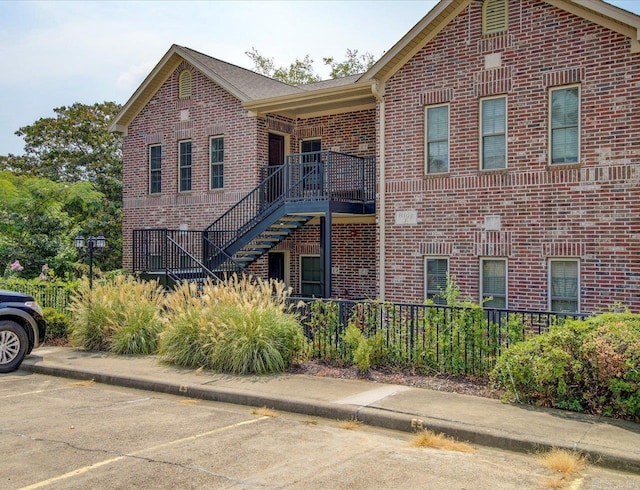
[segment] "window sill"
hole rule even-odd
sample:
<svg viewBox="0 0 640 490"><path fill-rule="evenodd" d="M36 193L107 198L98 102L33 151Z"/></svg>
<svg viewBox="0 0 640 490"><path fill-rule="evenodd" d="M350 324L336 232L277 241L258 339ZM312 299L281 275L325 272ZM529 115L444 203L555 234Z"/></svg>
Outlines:
<svg viewBox="0 0 640 490"><path fill-rule="evenodd" d="M451 176L450 172L439 172L437 173L427 173L423 175L424 180L425 179L444 178Z"/></svg>
<svg viewBox="0 0 640 490"><path fill-rule="evenodd" d="M583 163L579 162L573 162L571 163L548 163L545 168L549 171L559 170L574 169L581 168Z"/></svg>

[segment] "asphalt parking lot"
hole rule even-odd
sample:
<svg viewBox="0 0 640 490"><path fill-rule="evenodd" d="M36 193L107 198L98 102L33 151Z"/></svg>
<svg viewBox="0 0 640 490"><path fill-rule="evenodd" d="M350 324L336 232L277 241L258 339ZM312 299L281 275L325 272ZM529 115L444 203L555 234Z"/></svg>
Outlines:
<svg viewBox="0 0 640 490"><path fill-rule="evenodd" d="M211 402L17 371L0 377L0 488L84 489L89 488L307 488L356 489L395 488L480 489L543 488L556 477L530 456L477 447L474 454L409 447L410 434L361 426L349 431L337 421L283 413L260 413L248 407ZM640 489L640 477L591 467L570 481L571 489Z"/></svg>

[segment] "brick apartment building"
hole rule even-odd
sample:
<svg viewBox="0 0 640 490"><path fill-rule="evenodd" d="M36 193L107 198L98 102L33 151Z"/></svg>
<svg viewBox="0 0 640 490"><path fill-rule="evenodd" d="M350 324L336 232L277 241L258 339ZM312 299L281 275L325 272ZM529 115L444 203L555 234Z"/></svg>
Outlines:
<svg viewBox="0 0 640 490"><path fill-rule="evenodd" d="M179 278L188 271L248 269L260 276L281 278L299 295L420 302L437 296L450 275L464 295L498 308L593 312L618 302L640 312L640 17L598 0L442 0L364 74L297 87L290 86L181 46L172 46L124 107L110 128L124 134L124 266L137 272Z"/></svg>

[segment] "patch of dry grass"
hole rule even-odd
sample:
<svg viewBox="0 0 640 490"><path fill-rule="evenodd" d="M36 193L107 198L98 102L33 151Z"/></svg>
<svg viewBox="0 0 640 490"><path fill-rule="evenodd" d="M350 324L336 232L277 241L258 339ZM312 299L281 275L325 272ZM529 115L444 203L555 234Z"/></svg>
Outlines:
<svg viewBox="0 0 640 490"><path fill-rule="evenodd" d="M269 407L263 406L265 407L256 408L252 409L251 413L255 415L270 417L277 417L278 413L274 410L267 408Z"/></svg>
<svg viewBox="0 0 640 490"><path fill-rule="evenodd" d="M585 456L577 452L564 449L553 448L549 451L544 453L539 453L535 456L541 464L546 468L558 474L560 474L554 478L543 481L544 487L556 489L563 488L570 483L571 478L587 467L587 460Z"/></svg>
<svg viewBox="0 0 640 490"><path fill-rule="evenodd" d="M551 450L545 453L538 453L537 458L542 465L552 471L560 473L565 478L575 474L586 468L587 464L585 456L577 452L564 449L552 448Z"/></svg>
<svg viewBox="0 0 640 490"><path fill-rule="evenodd" d="M189 398L188 399L184 399L180 401L181 404L192 405L198 404L201 403L201 400L197 399Z"/></svg>
<svg viewBox="0 0 640 490"><path fill-rule="evenodd" d="M360 421L353 419L349 420L342 420L338 421L338 426L343 429L348 430L355 430L359 428L363 425Z"/></svg>
<svg viewBox="0 0 640 490"><path fill-rule="evenodd" d="M429 430L425 430L418 432L410 442L411 447L426 447L469 453L475 453L475 449L466 443L457 441L453 438L442 434L437 434Z"/></svg>
<svg viewBox="0 0 640 490"><path fill-rule="evenodd" d="M85 387L89 387L94 386L95 382L92 378L91 380L78 381L74 382L70 382L69 381L68 386Z"/></svg>

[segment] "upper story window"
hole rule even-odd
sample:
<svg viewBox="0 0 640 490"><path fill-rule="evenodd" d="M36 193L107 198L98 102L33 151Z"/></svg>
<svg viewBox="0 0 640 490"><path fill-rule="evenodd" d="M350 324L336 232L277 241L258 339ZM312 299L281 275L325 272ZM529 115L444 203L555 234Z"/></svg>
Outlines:
<svg viewBox="0 0 640 490"><path fill-rule="evenodd" d="M427 174L444 173L449 171L449 105L425 107L425 153L426 157L425 170Z"/></svg>
<svg viewBox="0 0 640 490"><path fill-rule="evenodd" d="M551 164L566 163L578 163L580 156L580 86L566 87L550 89L550 160Z"/></svg>
<svg viewBox="0 0 640 490"><path fill-rule="evenodd" d="M481 131L481 139L480 143L481 149L481 170L501 169L506 168L507 133L506 108L506 96L481 99L480 104L481 119L480 123Z"/></svg>
<svg viewBox="0 0 640 490"><path fill-rule="evenodd" d="M192 188L192 142L189 140L179 142L179 192L190 191Z"/></svg>
<svg viewBox="0 0 640 490"><path fill-rule="evenodd" d="M481 259L481 274L480 295L484 306L491 308L507 308L507 263L506 259Z"/></svg>
<svg viewBox="0 0 640 490"><path fill-rule="evenodd" d="M161 193L161 183L162 179L161 173L162 145L153 145L149 147L149 193L154 194Z"/></svg>
<svg viewBox="0 0 640 490"><path fill-rule="evenodd" d="M448 258L434 257L425 257L425 298L432 300L435 304L442 305L446 305L446 300L442 295L446 289L448 273Z"/></svg>
<svg viewBox="0 0 640 490"><path fill-rule="evenodd" d="M508 0L485 0L483 4L482 13L482 34L492 34L506 31L508 26Z"/></svg>
<svg viewBox="0 0 640 490"><path fill-rule="evenodd" d="M180 73L178 83L178 95L179 99L187 99L191 97L192 93L192 76L190 70L185 70Z"/></svg>
<svg viewBox="0 0 640 490"><path fill-rule="evenodd" d="M549 304L549 310L557 312L579 312L579 259L549 259L549 282L548 286Z"/></svg>
<svg viewBox="0 0 640 490"><path fill-rule="evenodd" d="M224 141L223 137L214 137L210 139L210 189L219 189L223 188L224 182Z"/></svg>

